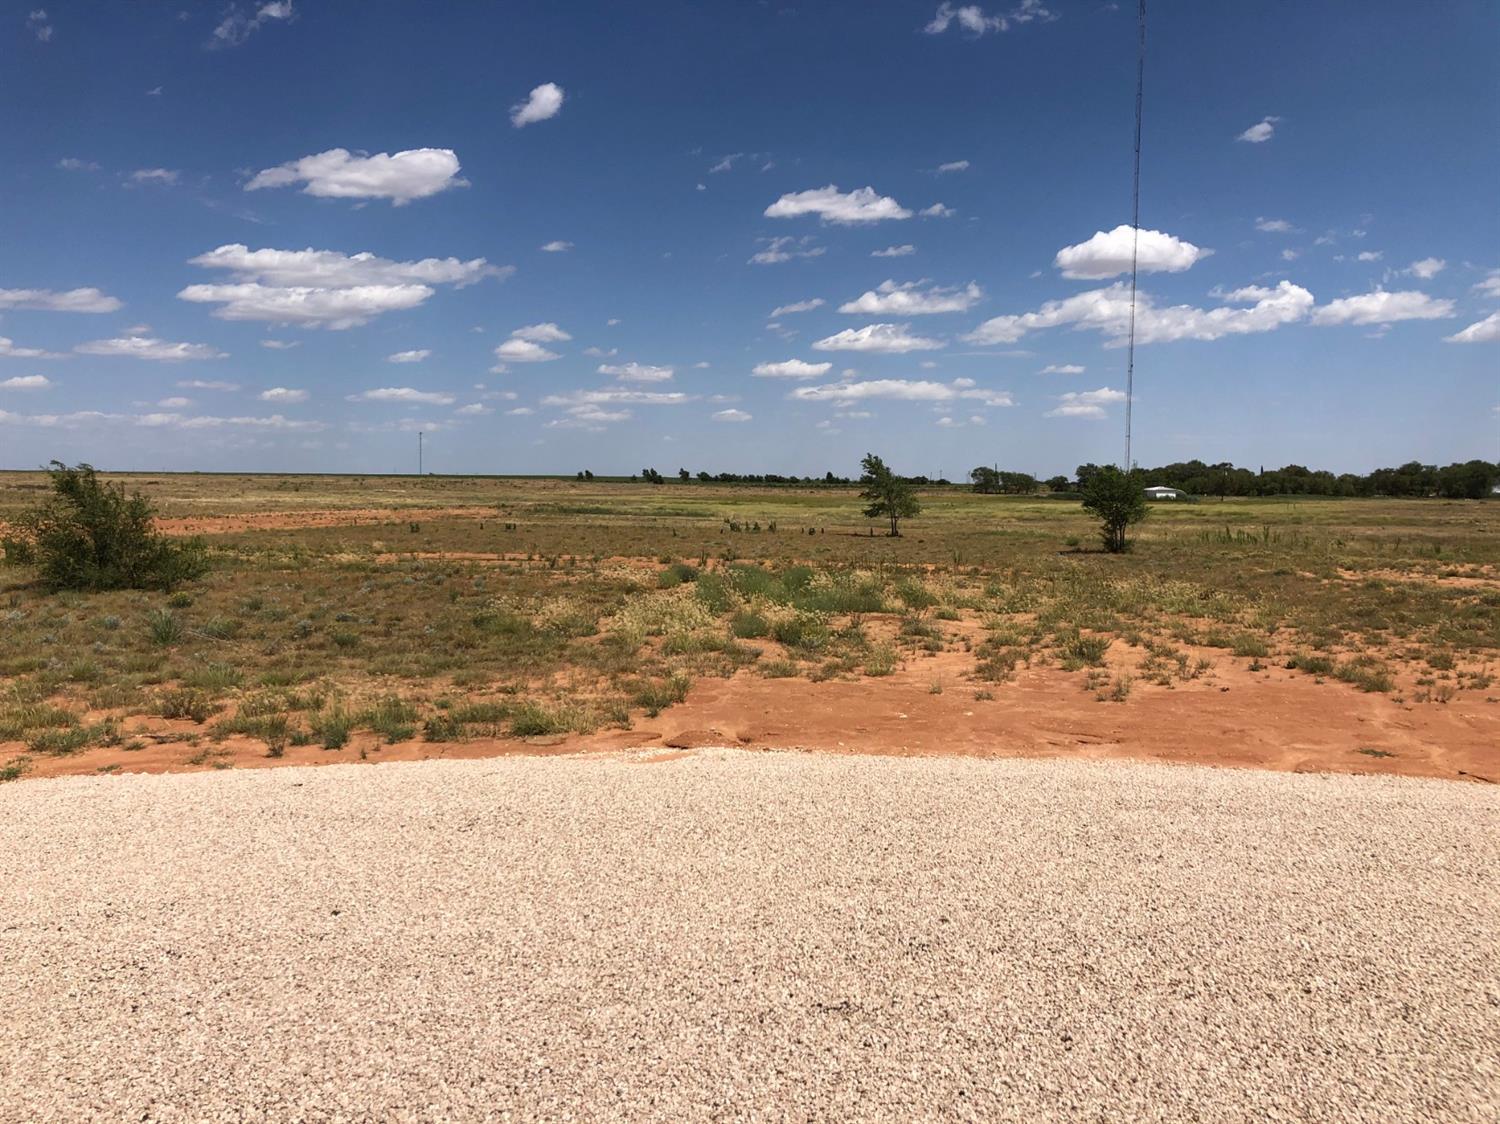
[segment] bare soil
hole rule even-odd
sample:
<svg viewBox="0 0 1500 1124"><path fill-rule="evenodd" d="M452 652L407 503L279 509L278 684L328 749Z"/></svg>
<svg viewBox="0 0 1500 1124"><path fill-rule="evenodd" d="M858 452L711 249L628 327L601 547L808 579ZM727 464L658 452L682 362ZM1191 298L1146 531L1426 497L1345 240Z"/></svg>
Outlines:
<svg viewBox="0 0 1500 1124"><path fill-rule="evenodd" d="M1445 705L1414 705L1274 666L1257 671L1221 655L1207 676L1167 688L1137 680L1124 702L1101 701L1082 686L1085 674L1049 668L1022 669L1006 684L982 684L965 677L973 659L960 651L909 657L892 676L814 682L801 678L767 678L747 669L727 679L699 678L684 701L654 718L639 718L632 730L608 730L589 735L435 743L416 740L384 745L370 732L356 733L342 750L289 746L282 757L268 758L263 742L240 736L212 742L191 721L141 717L125 722L125 735L148 743L144 749L92 748L64 757L34 756L28 778L121 771L151 773L335 763L479 758L520 754L567 754L653 748L678 751L713 746L887 755L1147 760L1290 771L1438 777L1483 783L1500 783L1500 699L1465 693ZM1117 642L1111 654L1110 673L1128 672L1140 654ZM0 745L0 757L24 747Z"/></svg>

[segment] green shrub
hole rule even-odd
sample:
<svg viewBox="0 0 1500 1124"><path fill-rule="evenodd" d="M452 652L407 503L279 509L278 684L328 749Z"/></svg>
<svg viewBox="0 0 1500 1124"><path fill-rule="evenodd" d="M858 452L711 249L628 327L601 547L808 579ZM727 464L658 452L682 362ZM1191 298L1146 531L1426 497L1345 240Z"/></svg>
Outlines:
<svg viewBox="0 0 1500 1124"><path fill-rule="evenodd" d="M244 674L237 668L229 664L216 662L193 667L182 676L183 686L215 692L222 692L241 686Z"/></svg>
<svg viewBox="0 0 1500 1124"><path fill-rule="evenodd" d="M152 642L159 646L169 646L181 640L184 630L180 619L169 609L152 609L147 614L147 626Z"/></svg>
<svg viewBox="0 0 1500 1124"><path fill-rule="evenodd" d="M178 719L187 718L199 724L203 723L219 709L207 693L201 690L186 688L165 691L158 696L157 709L161 716L170 719Z"/></svg>
<svg viewBox="0 0 1500 1124"><path fill-rule="evenodd" d="M389 743L393 743L410 739L415 735L418 715L414 706L396 696L385 696L361 716L360 724L367 726Z"/></svg>
<svg viewBox="0 0 1500 1124"><path fill-rule="evenodd" d="M658 583L660 588L673 588L686 582L694 582L698 576L698 570L689 564L681 562L674 562L659 574Z"/></svg>
<svg viewBox="0 0 1500 1124"><path fill-rule="evenodd" d="M731 620L730 627L732 634L737 638L743 639L764 637L768 634L770 626L763 615L752 611L746 610L736 613Z"/></svg>
<svg viewBox="0 0 1500 1124"><path fill-rule="evenodd" d="M153 526L153 509L145 496L100 481L94 468L84 463L72 468L54 460L49 471L53 496L20 514L11 524L11 534L0 540L8 563L37 565L42 583L49 590L168 589L202 575L208 567L204 550L199 541L172 542Z"/></svg>
<svg viewBox="0 0 1500 1124"><path fill-rule="evenodd" d="M517 737L541 736L574 732L585 732L593 726L585 713L577 708L566 706L551 707L532 701L525 701L514 709L510 723L510 734Z"/></svg>
<svg viewBox="0 0 1500 1124"><path fill-rule="evenodd" d="M431 742L450 742L462 740L468 735L465 725L452 714L440 714L428 719L424 724L423 733L424 740Z"/></svg>
<svg viewBox="0 0 1500 1124"><path fill-rule="evenodd" d="M352 717L341 707L336 706L314 716L310 722L311 733L324 749L330 750L339 749L347 744L354 725Z"/></svg>
<svg viewBox="0 0 1500 1124"><path fill-rule="evenodd" d="M1068 670L1075 670L1083 666L1102 666L1111 643L1111 638L1103 636L1085 635L1076 633L1064 639L1061 648L1063 667Z"/></svg>
<svg viewBox="0 0 1500 1124"><path fill-rule="evenodd" d="M663 681L645 681L636 685L631 693L631 702L647 711L648 716L655 717L663 710L684 700L691 686L691 680L688 676L678 673Z"/></svg>

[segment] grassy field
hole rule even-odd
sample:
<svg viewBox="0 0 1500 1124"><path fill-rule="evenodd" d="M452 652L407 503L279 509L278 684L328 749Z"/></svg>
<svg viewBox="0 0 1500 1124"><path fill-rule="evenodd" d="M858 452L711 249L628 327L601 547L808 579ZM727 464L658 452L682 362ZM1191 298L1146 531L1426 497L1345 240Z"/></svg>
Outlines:
<svg viewBox="0 0 1500 1124"><path fill-rule="evenodd" d="M1093 525L1075 502L931 490L899 540L862 518L854 490L629 484L542 479L143 475L118 478L151 497L170 533L203 533L214 563L209 576L173 593L45 594L25 567L0 568L0 776L19 776L38 758L107 745L129 748L164 728L190 742L210 765L224 738L254 737L274 756L293 744L343 749L357 732L391 742L536 737L626 726L675 704L699 678L743 675L820 680L881 678L924 651L963 651L968 663L962 688L980 702L1002 690L1019 668L1053 668L1102 700L1124 701L1134 688L1169 688L1208 671L1205 649L1254 666L1263 661L1421 706L1496 695L1492 675L1500 650L1500 502L1286 499L1157 504L1125 556L1096 552ZM0 522L45 493L42 474L0 473ZM1123 644L1141 656L1125 676L1106 657Z"/></svg>

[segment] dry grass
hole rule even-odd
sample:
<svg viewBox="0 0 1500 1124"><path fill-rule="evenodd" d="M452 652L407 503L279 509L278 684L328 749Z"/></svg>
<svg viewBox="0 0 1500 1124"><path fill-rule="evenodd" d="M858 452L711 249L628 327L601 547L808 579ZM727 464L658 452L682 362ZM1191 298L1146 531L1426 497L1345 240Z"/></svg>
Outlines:
<svg viewBox="0 0 1500 1124"><path fill-rule="evenodd" d="M358 524L211 533L212 572L172 596L134 592L46 595L25 567L1 568L0 767L26 754L64 753L121 736L149 717L189 723L218 738L232 734L339 749L360 729L387 741L551 734L617 725L676 703L699 677L728 675L753 664L766 677L891 676L913 655L960 649L973 661L966 678L996 691L1022 667L1053 666L1068 674L1106 673L1099 692L1112 701L1194 679L1208 669L1186 646L1221 650L1227 659L1276 662L1324 679L1437 706L1465 692L1491 692L1500 644L1500 503L1433 501L1226 501L1156 511L1126 557L1063 549L1090 529L1077 504L934 491L903 539L868 537L849 491L466 478L399 479L163 476L133 479L170 518L387 509ZM40 475L0 473L0 517L37 497ZM1129 681L1110 665L1131 647L1145 652Z"/></svg>

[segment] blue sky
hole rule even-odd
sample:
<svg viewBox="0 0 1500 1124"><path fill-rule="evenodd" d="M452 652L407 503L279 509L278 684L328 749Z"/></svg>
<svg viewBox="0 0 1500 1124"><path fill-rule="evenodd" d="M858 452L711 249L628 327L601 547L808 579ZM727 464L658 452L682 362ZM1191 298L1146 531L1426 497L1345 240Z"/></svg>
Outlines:
<svg viewBox="0 0 1500 1124"><path fill-rule="evenodd" d="M976 6L907 2L425 5L393 2L41 3L0 5L0 466L29 468L52 458L140 469L411 471L421 428L430 469L448 472L696 471L853 472L865 450L881 452L900 472L959 475L981 462L1049 474L1122 456L1134 80L1135 6L1051 0ZM1500 457L1500 8L1488 0L1435 3L1210 4L1160 0L1151 5L1142 184L1135 457L1146 464L1191 458L1362 471L1379 464Z"/></svg>

